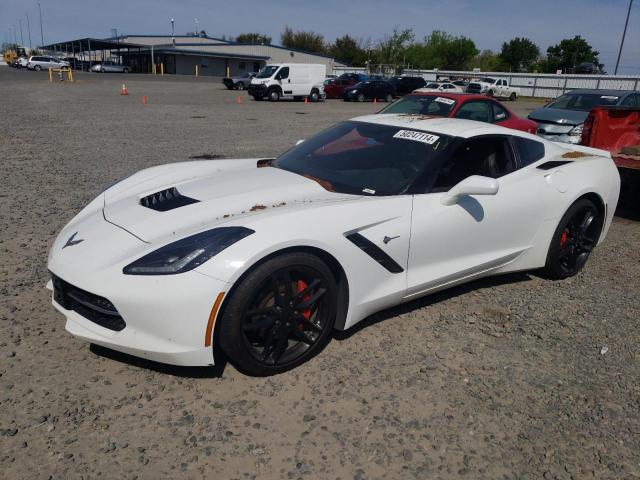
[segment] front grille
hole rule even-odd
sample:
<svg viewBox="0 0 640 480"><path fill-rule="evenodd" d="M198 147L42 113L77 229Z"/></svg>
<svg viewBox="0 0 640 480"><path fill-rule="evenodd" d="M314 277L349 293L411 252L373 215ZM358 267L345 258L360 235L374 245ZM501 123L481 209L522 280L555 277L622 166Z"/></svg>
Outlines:
<svg viewBox="0 0 640 480"><path fill-rule="evenodd" d="M472 83L468 85L467 90L470 93L477 93L481 92L482 88L482 85Z"/></svg>
<svg viewBox="0 0 640 480"><path fill-rule="evenodd" d="M65 309L74 311L85 318L105 328L115 331L120 331L124 329L126 324L113 304L107 299L78 288L51 273L54 290L53 296L55 301Z"/></svg>

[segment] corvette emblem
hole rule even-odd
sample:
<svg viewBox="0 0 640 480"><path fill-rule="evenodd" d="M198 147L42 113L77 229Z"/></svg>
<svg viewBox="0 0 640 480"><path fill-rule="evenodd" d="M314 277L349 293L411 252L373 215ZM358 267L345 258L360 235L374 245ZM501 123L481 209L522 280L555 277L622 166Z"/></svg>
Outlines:
<svg viewBox="0 0 640 480"><path fill-rule="evenodd" d="M84 239L81 239L75 240L76 234L77 236L78 232L74 232L69 238L65 244L62 248L63 249L67 247L76 245L84 241Z"/></svg>
<svg viewBox="0 0 640 480"><path fill-rule="evenodd" d="M400 237L399 236L398 234L397 236L389 237L391 236L386 236L383 238L383 242L386 244L387 244L392 240Z"/></svg>

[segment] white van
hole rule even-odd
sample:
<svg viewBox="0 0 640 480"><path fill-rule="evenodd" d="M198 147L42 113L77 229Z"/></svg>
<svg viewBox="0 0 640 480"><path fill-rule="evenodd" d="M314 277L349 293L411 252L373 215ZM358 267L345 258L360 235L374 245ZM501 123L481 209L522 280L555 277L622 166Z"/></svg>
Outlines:
<svg viewBox="0 0 640 480"><path fill-rule="evenodd" d="M321 64L288 64L274 64L266 65L251 81L248 92L256 100L267 98L271 101L277 101L283 97L293 98L300 101L306 97L313 103L325 98L323 83L326 75L326 66Z"/></svg>

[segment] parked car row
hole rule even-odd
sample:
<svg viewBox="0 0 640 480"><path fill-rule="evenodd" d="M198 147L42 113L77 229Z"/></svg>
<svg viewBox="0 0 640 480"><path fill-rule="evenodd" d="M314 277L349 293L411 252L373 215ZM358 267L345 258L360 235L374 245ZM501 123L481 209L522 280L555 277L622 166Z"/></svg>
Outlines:
<svg viewBox="0 0 640 480"><path fill-rule="evenodd" d="M123 73L128 73L132 71L132 67L111 61L91 62L72 57L61 59L51 56L38 55L29 57L22 56L12 61L9 65L15 68L24 68L35 71L46 70L50 68L62 68L69 67L76 70L90 71L104 73L108 72Z"/></svg>

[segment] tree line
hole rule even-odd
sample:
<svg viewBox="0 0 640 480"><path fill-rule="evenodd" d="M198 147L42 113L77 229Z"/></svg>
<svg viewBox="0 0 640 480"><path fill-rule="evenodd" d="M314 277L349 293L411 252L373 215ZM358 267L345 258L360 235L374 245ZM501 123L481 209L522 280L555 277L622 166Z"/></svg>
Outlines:
<svg viewBox="0 0 640 480"><path fill-rule="evenodd" d="M455 36L436 29L429 35L417 41L412 29L401 30L397 28L376 42L369 40L357 39L348 34L343 35L332 42L327 42L322 34L311 31L294 30L287 25L280 37L281 46L329 56L355 67L385 65L398 70L405 68L453 70L471 70L478 67L481 71L502 71L556 73L556 71L571 72L581 63L592 63L601 71L603 67L599 60L599 53L580 35L565 39L554 45L547 48L546 54L542 54L540 48L528 38L517 37L503 43L499 53L488 49L480 51L473 40L465 36ZM235 38L235 42L270 45L272 40L270 36L258 33L242 33Z"/></svg>

